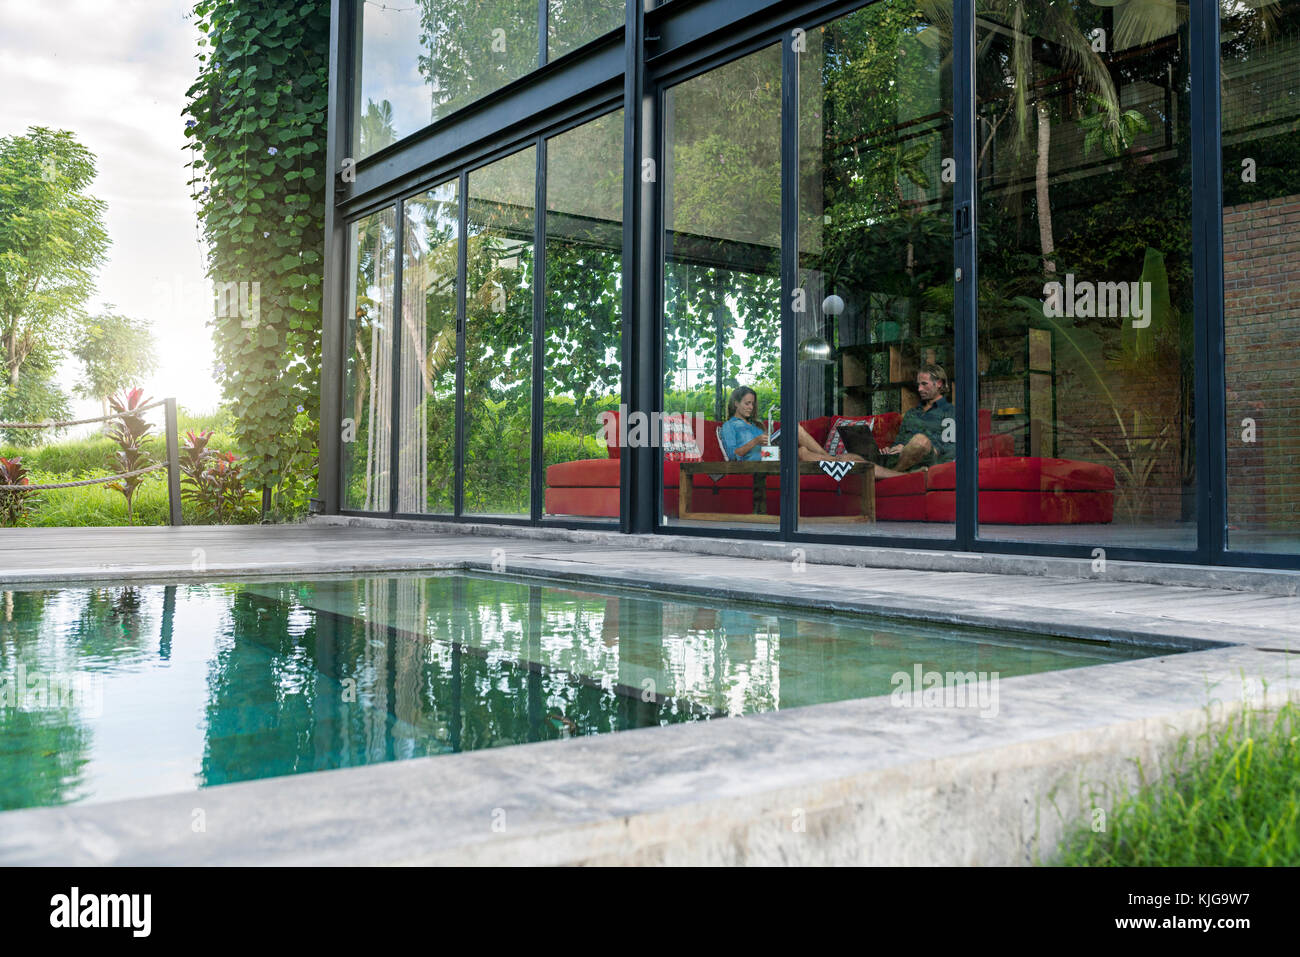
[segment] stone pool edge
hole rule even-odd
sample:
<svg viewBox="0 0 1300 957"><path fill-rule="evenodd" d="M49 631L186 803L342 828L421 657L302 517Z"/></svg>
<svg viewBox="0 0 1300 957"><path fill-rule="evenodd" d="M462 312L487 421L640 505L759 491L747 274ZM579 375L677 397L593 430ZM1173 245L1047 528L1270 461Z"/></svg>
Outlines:
<svg viewBox="0 0 1300 957"><path fill-rule="evenodd" d="M1105 808L1117 785L1134 783L1139 758L1149 775L1164 764L1179 740L1247 707L1272 707L1300 698L1300 684L1286 657L1235 646L1019 677L1001 682L999 716L981 717L971 709L898 707L887 697L847 701L698 724L678 725L225 785L199 791L91 805L0 813L0 864L17 865L732 864L1029 864L1050 856L1066 827L1088 821L1089 795L1098 790Z"/></svg>
<svg viewBox="0 0 1300 957"><path fill-rule="evenodd" d="M421 864L734 863L1027 864L1050 854L1066 822L1086 810L1087 790L1134 780L1135 758L1158 768L1180 736L1203 728L1208 701L1276 705L1300 697L1300 680L1290 674L1292 654L1260 653L1279 640L1264 629L1238 629L1225 644L1224 626L1115 613L1113 621L1082 622L1069 610L1030 609L992 600L913 604L913 619L1062 634L1081 633L1197 651L1008 679L1001 683L1002 718L989 720L955 709L895 708L888 698L860 699L746 717L262 780L130 801L0 812L0 864ZM507 571L569 587L666 589L705 599L751 598L752 583L721 576L696 576L687 583L647 569L617 571L564 559L515 556ZM349 576L358 572L396 574L492 568L487 548L481 557L422 562L357 562L358 568L324 570L314 561L180 575L175 567L139 568L99 580L202 580ZM852 598L794 579L764 584L766 598L834 611L879 615L887 596L864 587ZM203 810L206 830L193 831L195 809Z"/></svg>

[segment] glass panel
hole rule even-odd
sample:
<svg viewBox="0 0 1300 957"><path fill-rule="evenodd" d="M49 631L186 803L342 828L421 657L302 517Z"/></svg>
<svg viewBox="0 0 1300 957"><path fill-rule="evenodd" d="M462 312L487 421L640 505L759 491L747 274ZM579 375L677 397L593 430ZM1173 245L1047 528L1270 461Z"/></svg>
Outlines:
<svg viewBox="0 0 1300 957"><path fill-rule="evenodd" d="M390 509L392 358L395 282L395 207L386 208L355 222L349 227L350 275L347 312L342 433L343 504L345 509L386 512Z"/></svg>
<svg viewBox="0 0 1300 957"><path fill-rule="evenodd" d="M625 24L626 8L623 0L549 0L548 23L548 59L555 59Z"/></svg>
<svg viewBox="0 0 1300 957"><path fill-rule="evenodd" d="M454 509L454 481L458 239L459 235L458 182L450 181L404 202L405 228L403 253L401 371L398 382L400 411L398 512L450 514Z"/></svg>
<svg viewBox="0 0 1300 957"><path fill-rule="evenodd" d="M800 163L799 269L794 301L797 352L801 528L823 532L953 537L955 516L956 416L951 404L954 336L952 212L955 165L952 161L951 3L926 5L928 19L918 13L914 0L883 0L806 34L800 59L799 155Z"/></svg>
<svg viewBox="0 0 1300 957"><path fill-rule="evenodd" d="M1195 544L1190 94L1187 4L1067 2L1034 5L1016 0L979 0L976 67L979 210L979 534L986 539L1050 541L1106 546L1194 548Z"/></svg>
<svg viewBox="0 0 1300 957"><path fill-rule="evenodd" d="M536 149L531 147L468 174L465 382L465 439L464 512L483 515L526 516L530 514L531 417L535 181Z"/></svg>
<svg viewBox="0 0 1300 957"><path fill-rule="evenodd" d="M621 109L547 141L546 273L544 405L543 409L545 516L617 519L620 513L619 445L607 446L604 436L602 412L617 412L621 398L621 321L623 116Z"/></svg>
<svg viewBox="0 0 1300 957"><path fill-rule="evenodd" d="M1221 2L1224 283L1229 547L1240 549L1294 553L1300 550L1300 484L1294 475L1300 456L1300 394L1296 375L1300 364L1300 4L1275 0L1232 2Z"/></svg>
<svg viewBox="0 0 1300 957"><path fill-rule="evenodd" d="M775 45L668 89L665 95L665 168L663 172L665 229L663 356L663 424L627 422L627 444L646 442L662 446L665 522L715 527L776 523L777 468L744 461L723 462L719 425L740 414L721 434L735 438L733 453L755 457L780 394L780 227L781 49ZM691 476L686 495L680 493L683 473ZM712 462L719 466L709 472L700 467Z"/></svg>
<svg viewBox="0 0 1300 957"><path fill-rule="evenodd" d="M373 3L361 4L358 118L356 151L361 158L467 105L538 67L538 0L412 0L409 5L386 6Z"/></svg>

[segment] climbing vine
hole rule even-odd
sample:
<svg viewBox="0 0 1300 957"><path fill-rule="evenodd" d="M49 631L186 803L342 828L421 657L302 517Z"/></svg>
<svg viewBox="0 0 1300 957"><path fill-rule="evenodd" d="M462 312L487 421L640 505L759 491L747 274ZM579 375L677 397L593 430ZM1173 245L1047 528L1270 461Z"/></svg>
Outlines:
<svg viewBox="0 0 1300 957"><path fill-rule="evenodd" d="M259 0L201 0L193 11L202 35L199 76L188 92L186 134L192 145L192 190L207 246L208 274L218 290L212 323L217 379L232 406L246 474L252 486L278 490L275 502L281 515L300 510L314 481L318 413L326 172L325 143L328 78L329 0L312 0L296 5Z"/></svg>

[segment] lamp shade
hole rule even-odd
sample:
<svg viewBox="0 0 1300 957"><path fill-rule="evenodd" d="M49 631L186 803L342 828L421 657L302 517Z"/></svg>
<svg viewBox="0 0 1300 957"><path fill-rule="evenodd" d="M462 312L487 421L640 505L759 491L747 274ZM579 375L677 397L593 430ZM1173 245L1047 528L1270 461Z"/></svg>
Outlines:
<svg viewBox="0 0 1300 957"><path fill-rule="evenodd" d="M828 364L833 362L833 348L825 338L820 336L810 336L799 343L797 353L799 361Z"/></svg>

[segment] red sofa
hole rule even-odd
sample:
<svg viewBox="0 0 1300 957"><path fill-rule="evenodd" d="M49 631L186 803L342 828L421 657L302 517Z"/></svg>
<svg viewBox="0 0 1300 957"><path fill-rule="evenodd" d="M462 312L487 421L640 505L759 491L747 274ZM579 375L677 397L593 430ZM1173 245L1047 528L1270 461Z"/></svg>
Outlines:
<svg viewBox="0 0 1300 957"><path fill-rule="evenodd" d="M978 412L980 434L978 512L981 522L997 524L1050 524L1109 523L1113 518L1114 473L1110 468L1093 463L1055 458L1013 456L1011 435L991 435L991 414L985 409ZM619 446L611 445L608 458L559 463L546 469L545 513L586 517L617 517L619 513ZM929 469L875 482L877 520L947 522L955 521L956 463L945 463ZM838 483L828 475L814 474L800 477L801 511L804 516L828 517L857 515L861 476L851 474ZM753 478L746 475L711 476L704 472L694 477L693 507L700 512L747 513L753 509ZM668 460L664 465L664 514L676 518L679 498L680 463ZM891 444L902 422L900 412L871 416L876 442L882 449ZM719 423L707 420L701 461L724 461L716 434ZM801 423L814 439L824 445L835 416L826 416ZM768 513L779 514L779 482L775 477L768 479Z"/></svg>

